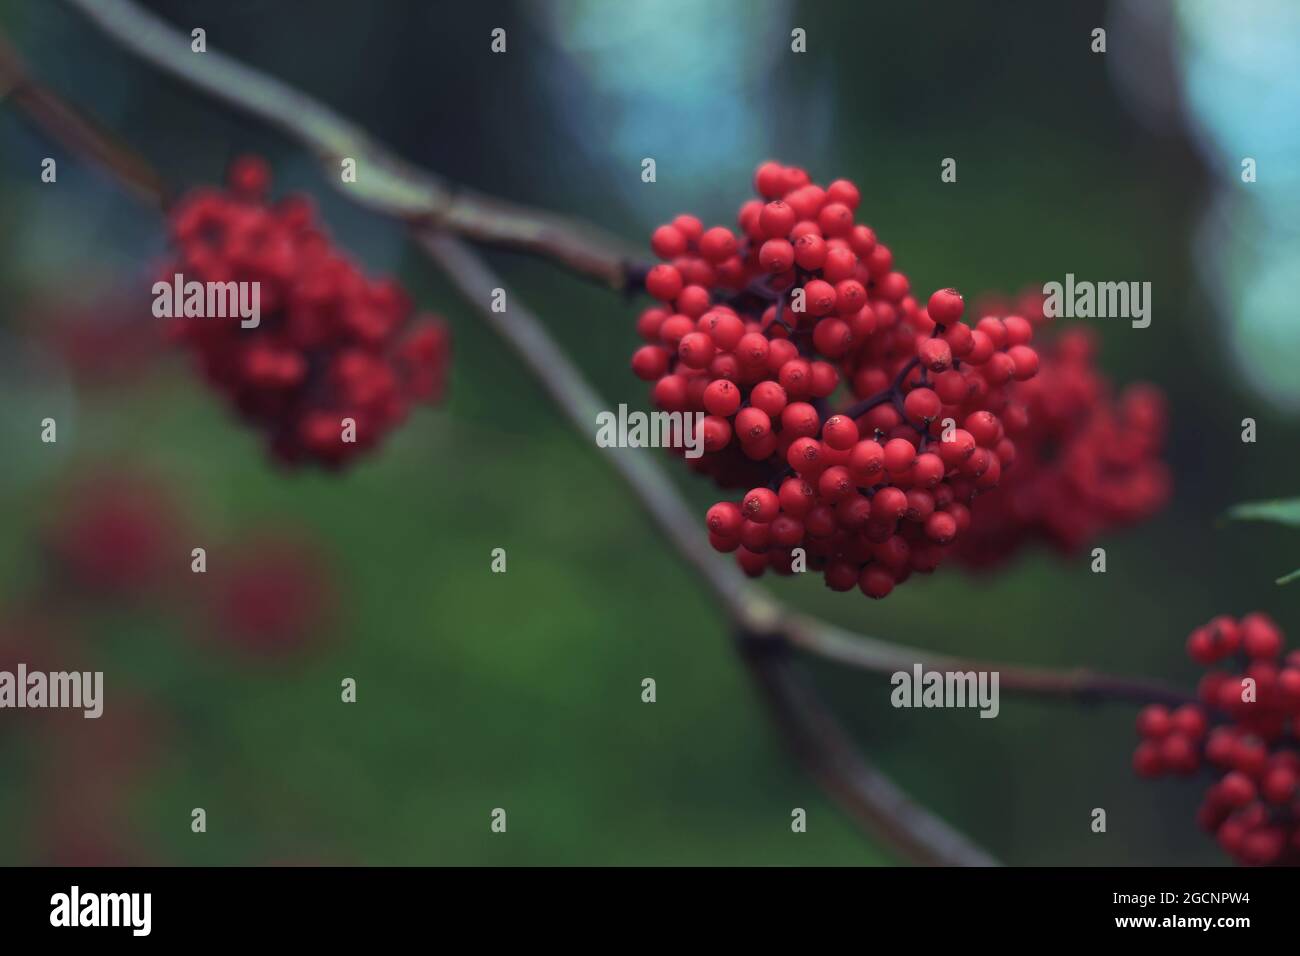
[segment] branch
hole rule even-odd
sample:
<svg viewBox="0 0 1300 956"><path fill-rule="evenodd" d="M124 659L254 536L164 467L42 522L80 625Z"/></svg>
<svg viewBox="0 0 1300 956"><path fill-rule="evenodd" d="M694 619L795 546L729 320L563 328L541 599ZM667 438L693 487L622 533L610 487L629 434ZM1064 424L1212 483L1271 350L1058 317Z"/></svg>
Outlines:
<svg viewBox="0 0 1300 956"><path fill-rule="evenodd" d="M616 237L558 215L451 187L437 177L402 160L351 121L285 83L212 49L198 55L191 50L191 38L128 0L66 0L124 48L201 91L289 133L319 158L327 181L364 207L415 223L434 225L470 240L546 258L583 277L597 280L616 290L633 289L644 279L644 270ZM343 183L339 165L343 158L355 159L359 171L355 182Z"/></svg>
<svg viewBox="0 0 1300 956"><path fill-rule="evenodd" d="M54 93L32 79L21 58L4 36L0 33L0 99L9 99L45 134L76 155L88 157L114 173L126 189L138 199L160 208L166 205L168 197L162 180L144 159L66 104Z"/></svg>
<svg viewBox="0 0 1300 956"><path fill-rule="evenodd" d="M824 621L799 615L788 615L783 619L780 640L790 646L828 661L875 674L886 675L909 670L918 662L927 670L954 672L998 672L1000 692L1072 700L1085 704L1106 702L1159 703L1175 706L1196 701L1196 696L1160 682L1100 673L1085 669L1063 670L1007 665L998 662L974 660L939 654L856 634Z"/></svg>
<svg viewBox="0 0 1300 956"><path fill-rule="evenodd" d="M594 428L603 403L536 318L515 300L509 317L486 307L492 290L503 285L452 233L489 244L539 253L577 273L604 278L612 288L627 288L635 272L557 217L447 190L435 177L397 161L356 127L306 96L218 54L192 55L183 36L124 0L70 0L127 47L209 93L265 119L302 141L326 163L343 156L362 157L380 173L365 189L344 188L343 194L412 224L419 243L528 366L571 421L584 433ZM797 649L873 673L892 673L920 663L929 668L998 671L1003 689L1078 700L1182 700L1187 698L1161 685L1085 672L1063 673L947 658L849 633L824 622L791 612L751 584L732 564L717 557L669 478L642 450L601 449L670 542L701 574L736 625L746 660L770 698L775 715L814 773L848 812L910 858L934 862L986 865L991 859L913 804L854 753L846 735L794 674L786 651ZM66 139L119 175L127 185L162 182L154 175L140 176L141 163L68 107L49 95L12 98L57 138ZM13 90L34 88L12 57L4 74ZM132 190L149 198L166 195L162 187Z"/></svg>
<svg viewBox="0 0 1300 956"><path fill-rule="evenodd" d="M765 695L776 723L805 767L832 799L860 826L904 858L925 865L997 866L997 861L955 829L916 804L886 776L867 764L846 731L797 671L786 654L755 653L752 644L743 657L760 689Z"/></svg>
<svg viewBox="0 0 1300 956"><path fill-rule="evenodd" d="M734 623L744 658L767 698L771 712L798 755L831 797L854 819L907 859L922 863L953 865L994 865L994 860L941 820L909 801L906 795L858 754L845 730L796 673L782 638L788 635L788 614L744 577L731 561L720 560L700 530L700 520L688 510L673 484L646 449L608 448L599 449L633 490L659 530L702 575ZM538 318L513 295L508 314L491 310L492 289L505 287L477 255L456 238L421 229L416 236L422 248L532 372L579 432L592 435L602 403L564 352L557 347Z"/></svg>

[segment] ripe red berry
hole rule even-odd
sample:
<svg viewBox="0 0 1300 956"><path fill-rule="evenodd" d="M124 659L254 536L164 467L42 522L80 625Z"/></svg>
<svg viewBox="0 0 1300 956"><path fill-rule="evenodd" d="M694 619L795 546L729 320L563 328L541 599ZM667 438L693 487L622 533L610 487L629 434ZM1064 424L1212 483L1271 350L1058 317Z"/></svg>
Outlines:
<svg viewBox="0 0 1300 956"><path fill-rule="evenodd" d="M724 379L716 379L705 388L703 397L706 410L712 415L728 417L736 413L740 406L742 398L740 390L734 383Z"/></svg>
<svg viewBox="0 0 1300 956"><path fill-rule="evenodd" d="M849 462L850 469L858 479L861 484L874 484L876 480L884 471L884 451L882 446L874 440L864 440L856 443L851 450Z"/></svg>
<svg viewBox="0 0 1300 956"><path fill-rule="evenodd" d="M833 503L856 493L856 487L847 468L838 465L826 468L819 476L817 485L820 496L828 503Z"/></svg>
<svg viewBox="0 0 1300 956"><path fill-rule="evenodd" d="M941 410L941 400L936 392L928 388L918 388L909 392L904 402L905 414L910 420L927 424L937 418Z"/></svg>
<svg viewBox="0 0 1300 956"><path fill-rule="evenodd" d="M728 228L721 226L716 226L705 231L701 236L699 242L699 251L701 256L713 263L720 263L726 261L737 253L737 241L735 236Z"/></svg>
<svg viewBox="0 0 1300 956"><path fill-rule="evenodd" d="M648 345L640 348L634 353L632 360L632 368L637 377L649 381L654 381L666 374L669 362L669 353L666 349L659 346Z"/></svg>
<svg viewBox="0 0 1300 956"><path fill-rule="evenodd" d="M794 402L787 405L781 413L781 419L783 431L797 437L812 436L819 434L821 426L820 417L815 407L803 402Z"/></svg>
<svg viewBox="0 0 1300 956"><path fill-rule="evenodd" d="M801 518L808 514L815 503L816 492L808 482L800 478L791 477L782 482L778 494L780 506L783 512L797 518Z"/></svg>
<svg viewBox="0 0 1300 956"><path fill-rule="evenodd" d="M883 568L873 564L864 568L859 579L859 586L863 593L874 599L880 599L885 597L893 590L895 583L894 575Z"/></svg>
<svg viewBox="0 0 1300 956"><path fill-rule="evenodd" d="M1271 660L1278 658L1282 647L1282 635L1274 622L1264 614L1254 613L1244 616L1240 623L1243 650L1250 658L1258 660Z"/></svg>
<svg viewBox="0 0 1300 956"><path fill-rule="evenodd" d="M759 408L751 406L740 410L736 415L735 424L735 430L739 440L745 443L755 442L764 438L770 433L771 425L769 416Z"/></svg>
<svg viewBox="0 0 1300 956"><path fill-rule="evenodd" d="M947 326L959 321L964 311L964 301L961 295L953 288L937 290L930 296L927 306L927 311L932 320L938 324Z"/></svg>
<svg viewBox="0 0 1300 956"><path fill-rule="evenodd" d="M886 486L878 490L872 500L872 506L873 516L881 521L893 521L901 517L907 505L905 492L894 486Z"/></svg>
<svg viewBox="0 0 1300 956"><path fill-rule="evenodd" d="M748 520L764 524L770 522L779 512L779 500L775 492L766 488L756 488L748 492L744 497L741 510Z"/></svg>
<svg viewBox="0 0 1300 956"><path fill-rule="evenodd" d="M804 286L805 300L805 311L810 315L818 317L828 315L835 310L837 295L834 287L828 282L818 279L812 279Z"/></svg>
<svg viewBox="0 0 1300 956"><path fill-rule="evenodd" d="M888 441L884 446L884 464L887 471L893 473L902 473L909 469L915 460L916 449L907 439L897 438Z"/></svg>
<svg viewBox="0 0 1300 956"><path fill-rule="evenodd" d="M922 341L917 348L917 354L923 366L934 372L944 372L952 365L952 357L951 348L943 338L929 338Z"/></svg>
<svg viewBox="0 0 1300 956"><path fill-rule="evenodd" d="M724 538L733 538L739 535L742 522L744 519L740 508L733 503L724 501L711 506L706 515L706 523L710 532Z"/></svg>
<svg viewBox="0 0 1300 956"><path fill-rule="evenodd" d="M814 271L820 269L825 263L828 249L824 240L820 234L812 233L803 233L794 242L794 258L799 267L807 271Z"/></svg>
<svg viewBox="0 0 1300 956"><path fill-rule="evenodd" d="M791 444L787 453L787 461L792 469L802 474L809 475L814 475L819 472L824 461L824 457L821 443L814 439L806 436L797 438Z"/></svg>
<svg viewBox="0 0 1300 956"><path fill-rule="evenodd" d="M756 384L750 392L750 401L753 406L763 411L770 416L777 416L786 407L788 400L787 394L777 381L765 380Z"/></svg>
<svg viewBox="0 0 1300 956"><path fill-rule="evenodd" d="M703 369L708 367L715 354L715 349L712 339L705 333L696 331L684 335L679 343L678 354L682 363L689 368L696 369Z"/></svg>
<svg viewBox="0 0 1300 956"><path fill-rule="evenodd" d="M794 255L793 246L786 239L767 239L759 250L759 262L763 269L769 273L777 274L789 271L792 267L794 262Z"/></svg>
<svg viewBox="0 0 1300 956"><path fill-rule="evenodd" d="M1006 353L1013 363L1013 377L1018 381L1023 381L1033 377L1037 373L1039 365L1039 358L1036 352L1031 347L1024 345L1014 345Z"/></svg>
<svg viewBox="0 0 1300 956"><path fill-rule="evenodd" d="M1137 720L1138 733L1147 738L1162 738L1170 732L1173 726L1168 709L1161 705L1148 705L1139 712Z"/></svg>
<svg viewBox="0 0 1300 956"><path fill-rule="evenodd" d="M785 239L793 228L797 218L794 210L787 203L780 200L775 200L766 204L760 213L759 222L760 228L765 236L770 239Z"/></svg>
<svg viewBox="0 0 1300 956"><path fill-rule="evenodd" d="M976 443L974 437L964 429L955 429L949 434L945 434L938 443L937 450L940 457L948 467L955 467L972 456L976 449Z"/></svg>
<svg viewBox="0 0 1300 956"><path fill-rule="evenodd" d="M823 440L830 448L843 451L853 448L858 440L858 428L852 419L845 416L836 415L829 418L823 427L822 436Z"/></svg>
<svg viewBox="0 0 1300 956"><path fill-rule="evenodd" d="M840 237L847 236L851 231L854 225L853 210L846 205L838 202L828 202L820 211L817 218L818 224L825 236L832 237Z"/></svg>
<svg viewBox="0 0 1300 956"><path fill-rule="evenodd" d="M843 204L851 210L856 210L860 201L860 193L858 187L850 181L845 179L839 179L834 181L827 187L826 196L828 202Z"/></svg>
<svg viewBox="0 0 1300 956"><path fill-rule="evenodd" d="M654 230L651 239L651 246L656 255L662 259L669 260L682 255L687 251L688 245L686 237L675 227L671 225L663 225Z"/></svg>
<svg viewBox="0 0 1300 956"><path fill-rule="evenodd" d="M655 266L649 270L645 282L647 291L659 301L670 302L676 299L685 284L680 273L673 265L661 264Z"/></svg>

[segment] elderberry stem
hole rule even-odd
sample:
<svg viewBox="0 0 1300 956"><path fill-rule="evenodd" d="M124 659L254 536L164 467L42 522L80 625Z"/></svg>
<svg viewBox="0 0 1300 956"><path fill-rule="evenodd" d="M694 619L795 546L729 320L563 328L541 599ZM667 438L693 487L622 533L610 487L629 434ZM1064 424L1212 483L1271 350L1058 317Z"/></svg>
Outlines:
<svg viewBox="0 0 1300 956"><path fill-rule="evenodd" d="M908 375L919 365L919 357L912 357L898 374L890 386L874 395L862 400L839 413L844 416L855 419L875 407L888 402L901 403L901 388Z"/></svg>

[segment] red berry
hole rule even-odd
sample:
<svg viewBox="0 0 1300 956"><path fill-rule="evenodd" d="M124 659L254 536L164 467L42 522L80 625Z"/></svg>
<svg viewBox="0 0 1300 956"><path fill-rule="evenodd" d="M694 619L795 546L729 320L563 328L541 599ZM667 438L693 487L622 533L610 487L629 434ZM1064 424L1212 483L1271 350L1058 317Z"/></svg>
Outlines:
<svg viewBox="0 0 1300 956"><path fill-rule="evenodd" d="M957 523L954 517L949 513L936 511L925 520L925 533L929 539L939 544L947 544L955 538L958 532Z"/></svg>
<svg viewBox="0 0 1300 956"><path fill-rule="evenodd" d="M784 432L797 437L806 436L810 437L819 434L821 427L821 421L816 409L812 405L801 402L794 402L787 405L781 413L782 428Z"/></svg>
<svg viewBox="0 0 1300 956"><path fill-rule="evenodd" d="M801 478L791 477L782 482L778 494L779 501L782 511L797 518L801 518L808 514L815 503L816 492L808 482Z"/></svg>
<svg viewBox="0 0 1300 956"><path fill-rule="evenodd" d="M936 392L928 388L917 388L908 393L904 402L905 415L911 420L928 424L939 416L941 409L941 400Z"/></svg>
<svg viewBox="0 0 1300 956"><path fill-rule="evenodd" d="M760 228L765 236L770 239L785 239L793 228L797 219L794 209L784 201L775 200L765 205L760 213L759 222Z"/></svg>
<svg viewBox="0 0 1300 956"><path fill-rule="evenodd" d="M794 255L793 246L786 239L768 239L761 247L759 253L759 263L767 273L777 274L789 271L792 267L794 262Z"/></svg>
<svg viewBox="0 0 1300 956"><path fill-rule="evenodd" d="M858 442L858 429L853 420L844 416L837 415L829 418L823 427L822 434L823 441L832 449L842 451L851 449Z"/></svg>
<svg viewBox="0 0 1300 956"><path fill-rule="evenodd" d="M766 437L771 432L771 424L769 416L759 408L751 406L740 410L736 415L735 424L735 432L742 443L756 442Z"/></svg>
<svg viewBox="0 0 1300 956"><path fill-rule="evenodd" d="M1282 648L1282 635L1276 624L1264 614L1252 613L1242 618L1240 624L1243 651L1251 658L1257 660L1273 660L1279 656Z"/></svg>
<svg viewBox="0 0 1300 956"><path fill-rule="evenodd" d="M1139 712L1137 720L1137 730L1143 737L1152 738L1162 738L1170 732L1173 726L1168 709L1160 705L1148 705Z"/></svg>
<svg viewBox="0 0 1300 956"><path fill-rule="evenodd" d="M736 413L741 403L741 394L739 389L731 382L724 379L719 379L710 383L706 388L703 395L705 408L712 415L728 417Z"/></svg>
<svg viewBox="0 0 1300 956"><path fill-rule="evenodd" d="M938 290L930 296L927 306L927 311L933 321L946 326L958 322L964 312L964 301L961 295L954 289L949 288Z"/></svg>
<svg viewBox="0 0 1300 956"><path fill-rule="evenodd" d="M703 369L708 367L715 354L715 346L708 334L701 332L692 332L683 336L678 346L678 355L683 364L689 368L696 369Z"/></svg>
<svg viewBox="0 0 1300 956"><path fill-rule="evenodd" d="M827 187L826 196L828 202L842 204L855 211L860 201L860 194L857 186L847 179L839 179L834 181Z"/></svg>
<svg viewBox="0 0 1300 956"><path fill-rule="evenodd" d="M767 488L756 488L748 492L744 497L741 509L745 517L751 521L762 524L766 524L775 518L779 511L779 500L775 492Z"/></svg>
<svg viewBox="0 0 1300 956"><path fill-rule="evenodd" d="M861 484L867 485L874 484L878 476L882 475L884 468L884 451L880 444L872 440L866 440L857 442L852 448L849 461L850 469Z"/></svg>
<svg viewBox="0 0 1300 956"><path fill-rule="evenodd" d="M645 282L647 291L655 298L667 302L672 302L680 293L684 284L680 273L673 265L661 264L655 266L649 270Z"/></svg>
<svg viewBox="0 0 1300 956"><path fill-rule="evenodd" d="M862 571L859 581L859 587L865 595L874 599L880 599L885 597L892 591L895 584L895 578L889 571L875 565L869 565Z"/></svg>
<svg viewBox="0 0 1300 956"><path fill-rule="evenodd" d="M799 267L807 271L816 271L824 265L827 255L827 246L821 235L810 233L806 233L799 236L793 243L795 261Z"/></svg>
<svg viewBox="0 0 1300 956"><path fill-rule="evenodd" d="M716 226L705 231L701 236L699 242L699 251L701 256L715 264L726 261L737 253L737 241L735 236L728 228L721 226Z"/></svg>
<svg viewBox="0 0 1300 956"><path fill-rule="evenodd" d="M706 515L706 523L710 532L724 538L733 538L739 535L743 517L740 507L733 503L724 501L711 506Z"/></svg>
<svg viewBox="0 0 1300 956"><path fill-rule="evenodd" d="M929 338L922 341L916 350L922 365L933 372L944 372L952 365L952 355L950 347L943 338Z"/></svg>
<svg viewBox="0 0 1300 956"><path fill-rule="evenodd" d="M763 411L770 416L775 416L781 413L786 406L788 401L787 394L777 381L765 380L755 385L751 391L750 399L751 405Z"/></svg>
<svg viewBox="0 0 1300 956"><path fill-rule="evenodd" d="M687 251L688 244L685 236L675 227L671 225L665 225L658 227L651 235L651 246L656 255L662 259L669 260L682 255Z"/></svg>
<svg viewBox="0 0 1300 956"><path fill-rule="evenodd" d="M888 441L884 446L884 462L886 470L892 473L902 473L911 467L915 459L916 453L915 447L906 439L896 438Z"/></svg>
<svg viewBox="0 0 1300 956"><path fill-rule="evenodd" d="M847 236L853 228L853 210L846 205L838 202L830 202L823 206L818 214L817 221L824 235L830 237L840 237Z"/></svg>

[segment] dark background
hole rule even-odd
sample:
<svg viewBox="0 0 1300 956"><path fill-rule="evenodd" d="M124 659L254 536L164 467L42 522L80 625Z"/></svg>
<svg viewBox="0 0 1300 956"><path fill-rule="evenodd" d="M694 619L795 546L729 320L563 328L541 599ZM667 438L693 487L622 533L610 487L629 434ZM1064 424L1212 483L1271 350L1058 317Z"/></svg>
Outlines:
<svg viewBox="0 0 1300 956"><path fill-rule="evenodd" d="M455 365L447 402L415 414L385 447L342 476L282 473L176 353L152 346L148 282L165 248L161 222L93 169L34 134L11 108L0 114L0 642L106 671L106 717L97 722L33 712L0 712L0 862L869 864L893 862L834 810L786 754L728 645L724 618L582 435L573 434L525 371L391 224L348 205L284 136L192 92L121 51L63 3L0 0L0 22L38 77L113 128L182 188L218 180L231 156L251 150L272 159L278 190L312 192L334 236L375 274L393 273L455 328ZM1280 528L1217 525L1227 505L1296 490L1295 196L1294 65L1275 51L1300 29L1287 5L745 2L367 3L150 3L184 31L204 26L209 44L311 92L417 163L473 188L587 218L643 247L652 227L682 210L730 224L761 159L802 163L819 182L847 175L862 187L861 210L917 288L1010 293L1073 273L1082 279L1152 282L1153 325L1095 319L1110 376L1158 383L1170 399L1174 501L1150 523L1106 538L1109 573L1033 550L994 577L946 569L877 603L793 579L773 585L783 598L866 634L960 655L1155 677L1190 685L1196 674L1181 652L1185 633L1214 614L1266 610L1291 627L1298 591L1272 582L1300 564L1300 539ZM1134 708L1002 699L1001 715L890 709L886 679L814 669L872 758L926 804L1011 864L1215 863L1224 859L1193 822L1201 784L1138 781L1130 770ZM266 540L293 543L312 601L284 646L235 641L206 619L208 579L186 574L167 592L121 602L71 580L48 552L71 512L115 481L184 515L177 567L202 543L215 569L267 553ZM490 258L575 357L610 405L645 406L645 388L628 371L636 306L538 263L496 253ZM715 498L707 484L676 474L700 513ZM35 421L59 418L58 446L39 444ZM1240 183L1240 156L1259 158L1260 183ZM358 704L338 702L342 677L358 679ZM809 809L808 833L790 833L790 808ZM488 832L493 807L508 809L508 835ZM38 180L44 156L59 160L57 186ZM808 53L789 53L791 27L807 29ZM489 32L507 28L508 54L490 54ZM488 573L494 547L508 550L508 574ZM190 808L207 809L208 833L190 833ZM640 182L641 157L657 159L658 183ZM639 702L644 676L658 681L658 704ZM1108 810L1108 833L1089 831L1092 808ZM958 183L940 182L942 158L957 158ZM1239 440L1244 416L1258 419L1259 442ZM1089 50L1095 26L1108 28L1108 53Z"/></svg>

